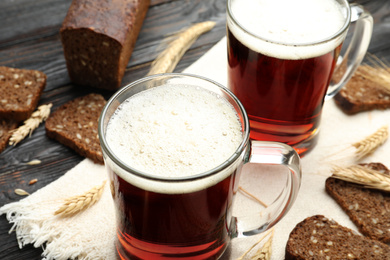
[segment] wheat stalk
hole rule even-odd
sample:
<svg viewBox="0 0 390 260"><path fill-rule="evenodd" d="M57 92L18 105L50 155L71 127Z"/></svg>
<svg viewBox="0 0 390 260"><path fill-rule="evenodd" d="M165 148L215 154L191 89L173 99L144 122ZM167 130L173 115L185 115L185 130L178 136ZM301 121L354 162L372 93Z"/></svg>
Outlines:
<svg viewBox="0 0 390 260"><path fill-rule="evenodd" d="M272 229L268 231L255 243L240 257L236 260L243 260L249 253L252 249L258 245L272 232L271 236L268 239L260 249L252 256L251 260L269 260L271 256L272 250L272 241L274 234L274 228L272 228Z"/></svg>
<svg viewBox="0 0 390 260"><path fill-rule="evenodd" d="M247 195L256 201L260 204L265 207L267 207L269 206L254 195L249 192L241 186L239 186L239 191L240 191Z"/></svg>
<svg viewBox="0 0 390 260"><path fill-rule="evenodd" d="M352 146L356 148L355 154L358 160L373 152L374 151L387 140L388 136L388 125L380 127L376 132L362 140L358 142L352 144Z"/></svg>
<svg viewBox="0 0 390 260"><path fill-rule="evenodd" d="M94 187L85 193L81 195L74 196L66 199L62 206L56 211L55 210L54 215L59 215L63 217L69 217L74 215L88 208L97 202L100 198L103 192L105 186L106 180L100 185L98 185Z"/></svg>
<svg viewBox="0 0 390 260"><path fill-rule="evenodd" d="M32 133L39 125L41 123L48 118L52 104L50 103L51 104L42 105L38 107L36 111L32 113L31 117L24 122L24 124L12 132L12 136L11 136L9 141L9 145L15 145L24 139L27 135L31 135Z"/></svg>
<svg viewBox="0 0 390 260"><path fill-rule="evenodd" d="M197 23L178 35L178 38L171 43L156 59L153 63L149 72L147 75L151 75L161 73L167 73L172 72L181 58L184 54L200 35L210 30L214 27L216 23L211 21L207 21L205 22Z"/></svg>
<svg viewBox="0 0 390 260"><path fill-rule="evenodd" d="M390 175L383 174L382 172L374 170L370 168L359 165L352 165L354 166L344 167L334 166L332 170L332 177L346 181L362 185L367 188L377 189L390 192Z"/></svg>

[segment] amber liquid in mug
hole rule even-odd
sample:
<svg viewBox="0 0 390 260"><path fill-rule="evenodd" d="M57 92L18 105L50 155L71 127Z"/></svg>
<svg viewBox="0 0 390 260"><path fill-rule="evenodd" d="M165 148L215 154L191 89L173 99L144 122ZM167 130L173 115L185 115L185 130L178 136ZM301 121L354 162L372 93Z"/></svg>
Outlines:
<svg viewBox="0 0 390 260"><path fill-rule="evenodd" d="M342 44L317 48L313 47L307 48L308 53L299 49L297 54L294 46L273 49L271 44L262 45L251 41L251 36L245 35L237 29L232 30L229 25L227 30L228 52L228 83L230 88L243 104L250 120L251 134L251 139L283 142L294 147L301 154L305 153L306 148L299 150L296 146L315 135L319 126L324 99ZM326 37L326 30L311 27L311 22L306 22L308 32L305 31L305 22L299 24L295 7L312 12L309 19L325 19L326 14L318 14L324 8L320 6L314 7L316 11L311 11L311 5L317 5L317 2L326 5L328 0L321 1L301 0L302 4L291 1L285 2L291 6L284 8L286 12L280 25L273 24L281 21L274 17L266 18L267 13L272 15L282 7L272 6L272 1L262 1L267 5L259 7L251 6L255 10L261 10L265 12L257 14L259 28L264 26L267 30L264 37L278 41L292 42L296 41L307 42L313 41L318 37ZM333 6L329 19L335 20L334 29L336 33L342 24L343 17L338 11L337 6ZM242 8L246 6L244 1L237 1L237 5L232 7L236 19L246 25L244 19L252 14L235 12L234 8ZM330 24L325 24L326 29L332 30ZM274 1L278 6L282 1ZM295 33L294 29L299 26L299 30ZM304 9L304 4L310 4ZM288 18L291 13L294 17ZM290 28L288 24L296 27ZM316 32L310 32L313 28ZM252 29L257 31L257 27ZM321 35L316 35L317 31Z"/></svg>
<svg viewBox="0 0 390 260"><path fill-rule="evenodd" d="M329 53L318 57L301 60L286 60L270 57L254 51L250 49L237 40L232 33L228 30L229 44L228 48L229 62L229 86L243 104L248 114L251 127L251 138L258 140L279 141L293 146L308 138L319 125L324 98L341 46Z"/></svg>
<svg viewBox="0 0 390 260"><path fill-rule="evenodd" d="M189 176L210 170L221 164L233 155L242 141L242 128L238 117L233 107L225 100L207 91L191 86L175 86L165 85L136 94L123 103L112 117L107 127L106 138L110 147L120 160L141 172L145 172L157 176ZM236 167L222 171L199 181L191 181L188 185L167 183L160 181L148 181L136 177L118 168L111 168L107 165L112 183L113 198L116 205L117 227L117 251L121 259L165 259L169 257L188 259L215 259L223 253L229 242L228 230L231 216L229 214L232 203L236 174Z"/></svg>
<svg viewBox="0 0 390 260"><path fill-rule="evenodd" d="M153 192L134 186L112 172L115 180L117 192L121 194L119 214L117 237L118 237L117 250L121 259L163 259L167 257L185 259L215 259L224 252L229 242L228 234L229 222L227 213L232 203L235 174L229 176L217 184L199 191L181 194L168 194Z"/></svg>

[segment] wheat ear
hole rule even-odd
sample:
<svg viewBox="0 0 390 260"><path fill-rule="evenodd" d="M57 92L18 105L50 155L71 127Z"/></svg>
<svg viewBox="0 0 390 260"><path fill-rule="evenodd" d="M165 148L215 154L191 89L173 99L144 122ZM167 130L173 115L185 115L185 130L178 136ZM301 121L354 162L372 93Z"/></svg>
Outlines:
<svg viewBox="0 0 390 260"><path fill-rule="evenodd" d="M388 136L388 126L386 125L387 126L383 126L374 133L371 135L360 141L353 144L351 145L356 148L355 154L358 160L373 152L374 151L387 140Z"/></svg>
<svg viewBox="0 0 390 260"><path fill-rule="evenodd" d="M100 198L103 192L105 186L106 180L100 185L98 185L94 187L85 193L81 195L74 196L66 199L64 203L58 210L54 212L54 215L59 215L63 217L69 217L79 213L84 210L88 208L97 202Z"/></svg>
<svg viewBox="0 0 390 260"><path fill-rule="evenodd" d="M156 59L153 63L149 72L147 75L151 75L161 73L167 73L172 72L181 58L184 54L200 35L210 30L214 27L216 23L212 21L207 21L205 22L197 23L178 35L178 38L171 43Z"/></svg>
<svg viewBox="0 0 390 260"><path fill-rule="evenodd" d="M50 114L50 110L52 106L51 102L50 104L42 105L38 107L36 111L32 113L31 117L24 122L24 124L12 132L12 136L10 138L9 145L15 145L24 139L27 135L31 135L34 130L38 127L40 123L47 119Z"/></svg>
<svg viewBox="0 0 390 260"><path fill-rule="evenodd" d="M240 257L236 260L243 260L249 253L252 249L258 245L272 232L271 236L269 238L259 250L255 253L251 259L253 260L257 259L262 260L269 260L271 256L272 250L272 240L274 233L274 228L270 229L272 230L269 230L255 243Z"/></svg>
<svg viewBox="0 0 390 260"><path fill-rule="evenodd" d="M272 244L274 233L274 229L272 229L272 232L270 236L266 242L255 254L251 259L252 260L267 260L271 259L272 249Z"/></svg>
<svg viewBox="0 0 390 260"><path fill-rule="evenodd" d="M388 137L388 126L386 125L380 128L374 133L360 141L350 144L342 149L339 149L335 152L331 154L326 155L326 159L325 162L336 164L344 163L348 159L353 159L356 161L358 161L364 157L372 153L383 144L384 144Z"/></svg>
<svg viewBox="0 0 390 260"><path fill-rule="evenodd" d="M332 170L332 177L346 181L362 185L367 188L377 189L390 192L390 175L383 174L382 172L378 171L359 165L352 165L354 166L344 167L334 166Z"/></svg>

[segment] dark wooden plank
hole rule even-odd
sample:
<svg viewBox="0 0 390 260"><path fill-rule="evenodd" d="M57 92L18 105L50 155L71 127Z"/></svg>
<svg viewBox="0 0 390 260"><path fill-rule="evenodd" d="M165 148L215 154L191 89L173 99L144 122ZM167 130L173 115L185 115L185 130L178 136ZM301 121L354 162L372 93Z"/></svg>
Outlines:
<svg viewBox="0 0 390 260"><path fill-rule="evenodd" d="M43 70L48 76L47 86L41 98L40 103L53 103L54 109L67 101L79 96L92 92L99 92L107 98L113 93L105 91L76 86L71 83L68 77L59 36L59 28L70 4L71 0L0 0L0 65ZM166 47L169 41L167 37L195 23L207 20L217 21L216 27L211 32L200 37L182 59L175 70L178 73L200 57L225 35L225 0L152 0L151 6L149 10L124 77L122 86L143 76L148 72L151 63L162 49ZM22 188L29 192L33 192L57 179L83 159L73 151L46 137L44 127L40 126L30 137L14 147L8 147L0 156L0 206L22 198L14 193L14 188ZM390 61L390 2L383 0L359 0L358 2L364 5L373 13L375 20L374 34L369 50L373 54ZM2 215L0 221L0 259L40 259L41 249L36 249L30 245L22 249L18 247L14 234L7 234L11 226ZM43 162L38 165L27 165L25 163L37 158ZM39 179L35 185L28 185L28 181L35 178Z"/></svg>
<svg viewBox="0 0 390 260"><path fill-rule="evenodd" d="M59 27L63 20L70 5L71 1L55 0L41 0L37 1L21 0L16 1L10 0L3 0L0 4L0 21L1 25L0 30L0 50L10 46L14 46L23 42L35 40L39 41L45 37L57 34Z"/></svg>

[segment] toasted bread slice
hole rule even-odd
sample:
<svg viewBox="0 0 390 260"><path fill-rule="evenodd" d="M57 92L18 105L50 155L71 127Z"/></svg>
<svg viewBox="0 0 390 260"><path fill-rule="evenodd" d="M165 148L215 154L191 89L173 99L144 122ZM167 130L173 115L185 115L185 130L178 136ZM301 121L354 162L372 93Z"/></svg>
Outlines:
<svg viewBox="0 0 390 260"><path fill-rule="evenodd" d="M331 177L326 180L325 188L328 194L333 197L336 201L348 215L358 228L361 233L369 237L386 243L390 243L390 193L378 190L365 188L360 185L351 183ZM362 164L362 165L389 175L390 173L389 169L381 163L371 163L369 164Z"/></svg>
<svg viewBox="0 0 390 260"><path fill-rule="evenodd" d="M69 147L74 150L82 156L92 159L94 162L103 164L103 158L98 135L98 120L101 112L106 102L103 96L96 94L89 94L75 99L66 103L53 112L46 121L45 127L47 136L56 140L64 145Z"/></svg>
<svg viewBox="0 0 390 260"><path fill-rule="evenodd" d="M321 215L316 215L307 218L301 222L297 224L290 234L289 238L287 242L285 258L287 260L338 259L382 260L390 259L390 246L376 240L371 239L355 233L354 231L341 225L336 222Z"/></svg>
<svg viewBox="0 0 390 260"><path fill-rule="evenodd" d="M23 121L29 118L37 106L40 97L46 85L46 76L42 71L21 69L0 66L0 91L1 95L0 100L0 119L4 119L13 120L17 122Z"/></svg>
<svg viewBox="0 0 390 260"><path fill-rule="evenodd" d="M390 108L390 71L380 68L374 68L367 65L361 65L357 70L350 80L339 92L334 98L337 105L347 114L355 114L359 112L377 109L382 110Z"/></svg>

